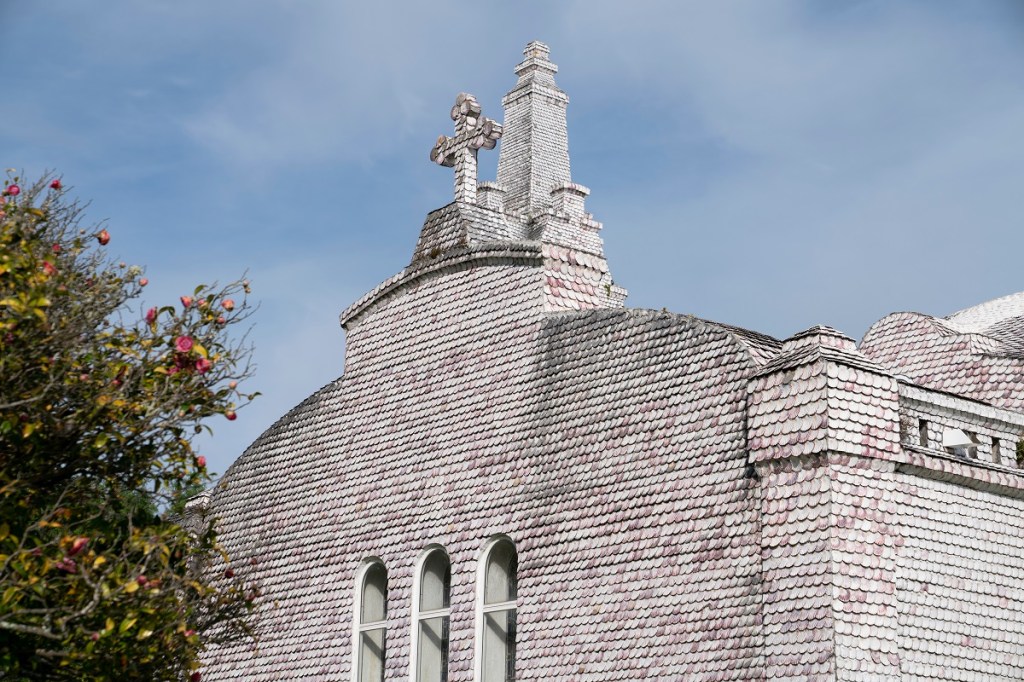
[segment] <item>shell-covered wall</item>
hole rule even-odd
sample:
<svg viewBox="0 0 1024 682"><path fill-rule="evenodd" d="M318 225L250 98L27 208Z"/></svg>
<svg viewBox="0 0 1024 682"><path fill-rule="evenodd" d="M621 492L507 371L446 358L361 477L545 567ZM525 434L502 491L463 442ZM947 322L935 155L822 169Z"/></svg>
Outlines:
<svg viewBox="0 0 1024 682"><path fill-rule="evenodd" d="M925 477L903 474L898 477L901 493L897 516L902 540L896 559L899 630L902 680L932 682L956 680L1015 681L1024 679L1024 501L1019 490L1012 496Z"/></svg>
<svg viewBox="0 0 1024 682"><path fill-rule="evenodd" d="M421 278L366 307L348 326L356 339L347 375L297 407L255 443L225 476L211 506L234 564L262 586L258 647L223 647L210 654L204 680L351 679L355 573L365 558L379 557L389 571L387 680L408 679L414 563L429 544L444 546L453 561L449 680L473 679L477 559L487 539L500 532L514 540L519 552L519 623L517 680L680 679L714 675L716 679L761 679L758 631L760 557L757 486L745 464L745 383L756 367L747 348L723 328L684 316L623 309L551 314L543 311L543 268L513 263L459 264Z"/></svg>

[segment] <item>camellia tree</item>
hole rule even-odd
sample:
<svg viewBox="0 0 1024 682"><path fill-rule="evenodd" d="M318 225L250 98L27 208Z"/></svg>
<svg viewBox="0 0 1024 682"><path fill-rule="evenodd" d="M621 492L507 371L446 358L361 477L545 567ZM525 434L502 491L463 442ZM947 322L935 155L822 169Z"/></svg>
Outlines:
<svg viewBox="0 0 1024 682"><path fill-rule="evenodd" d="M81 207L66 197L60 179L46 178L25 188L10 174L0 195L0 661L0 679L92 679L199 680L199 653L209 643L250 636L249 617L259 591L235 572L220 553L211 525L190 519L183 501L209 483L205 459L194 450L192 440L215 418L235 420L235 411L254 397L239 392L238 382L250 375L249 350L230 331L249 314L247 281L196 289L171 306L138 310L136 302L147 281L139 268L114 263L103 254L111 237L106 229L80 229Z"/></svg>

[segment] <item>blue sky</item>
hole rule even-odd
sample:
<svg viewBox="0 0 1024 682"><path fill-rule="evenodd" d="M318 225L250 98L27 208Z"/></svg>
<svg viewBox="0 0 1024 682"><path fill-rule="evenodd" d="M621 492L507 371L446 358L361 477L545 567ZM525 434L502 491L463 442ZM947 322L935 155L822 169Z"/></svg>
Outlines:
<svg viewBox="0 0 1024 682"><path fill-rule="evenodd" d="M512 71L526 43L536 38L550 44L560 86L570 94L569 126L573 179L593 189L587 206L601 222L614 279L631 291L628 305L691 313L784 337L821 322L859 338L873 321L894 310L914 310L940 315L1022 289L1024 170L1024 3L987 1L633 2L342 2L334 0L0 1L0 35L4 96L0 126L0 165L35 175L54 168L112 232L111 252L148 268L147 303L172 302L200 281L230 280L247 270L260 306L251 335L258 371L250 386L264 395L201 447L219 473L282 413L342 371L344 340L337 316L350 302L407 264L425 214L451 199L451 173L426 158L437 134L450 133L449 107L459 91L475 93L487 115L501 120L500 97L516 82ZM493 179L497 153L481 153L481 179Z"/></svg>

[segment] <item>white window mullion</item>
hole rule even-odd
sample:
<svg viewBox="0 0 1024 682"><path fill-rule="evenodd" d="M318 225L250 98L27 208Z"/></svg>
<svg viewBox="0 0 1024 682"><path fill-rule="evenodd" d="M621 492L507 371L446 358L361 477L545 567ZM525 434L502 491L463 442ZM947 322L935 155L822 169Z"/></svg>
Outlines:
<svg viewBox="0 0 1024 682"><path fill-rule="evenodd" d="M428 611L422 611L418 613L418 620L424 620L444 616L450 616L450 608L445 608L443 609L439 609Z"/></svg>
<svg viewBox="0 0 1024 682"><path fill-rule="evenodd" d="M352 678L354 682L382 682L384 678L387 631L387 572L382 562L378 560L368 560L357 574L353 624L354 624Z"/></svg>
<svg viewBox="0 0 1024 682"><path fill-rule="evenodd" d="M511 610L516 608L516 601L507 601L491 604L483 604L482 609L483 613L488 613L496 611Z"/></svg>
<svg viewBox="0 0 1024 682"><path fill-rule="evenodd" d="M435 546L426 551L418 563L413 588L412 639L413 645L410 651L410 678L412 682L447 682L450 627L450 599L451 565L447 554L442 547Z"/></svg>
<svg viewBox="0 0 1024 682"><path fill-rule="evenodd" d="M518 559L514 544L508 537L498 536L487 543L481 556L478 570L477 597L477 624L475 678L478 682L514 682L516 657L516 627L518 580Z"/></svg>

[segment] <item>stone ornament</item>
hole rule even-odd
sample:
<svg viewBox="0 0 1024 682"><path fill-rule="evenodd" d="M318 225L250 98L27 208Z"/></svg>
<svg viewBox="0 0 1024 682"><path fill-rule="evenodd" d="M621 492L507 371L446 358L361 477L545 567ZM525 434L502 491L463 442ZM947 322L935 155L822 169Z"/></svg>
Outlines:
<svg viewBox="0 0 1024 682"><path fill-rule="evenodd" d="M459 93L449 115L455 123L455 137L439 136L430 153L430 159L439 165L455 168L455 200L470 203L476 203L477 185L477 153L479 149L493 149L502 134L502 125L489 118L483 117L481 107L473 95L465 93Z"/></svg>

